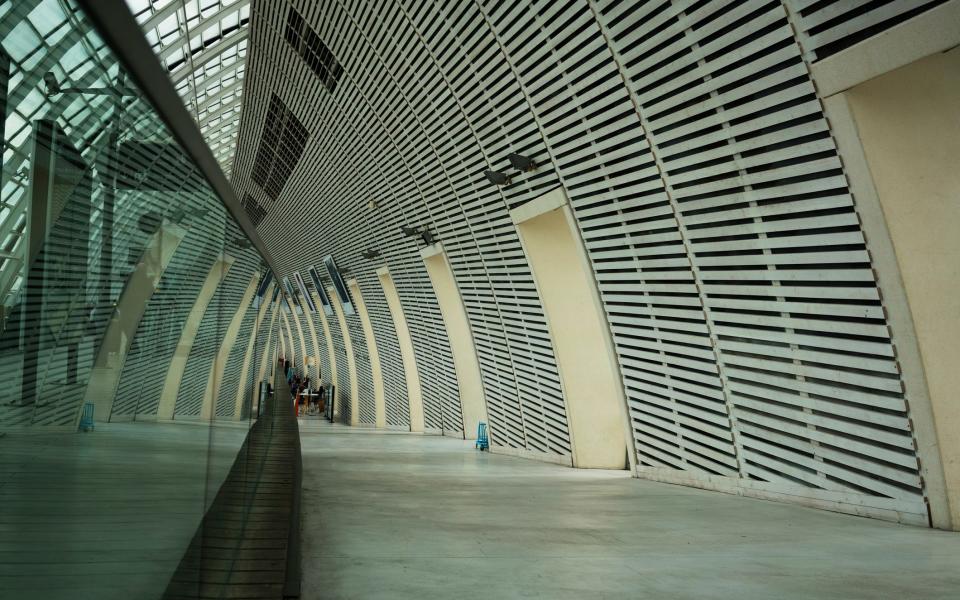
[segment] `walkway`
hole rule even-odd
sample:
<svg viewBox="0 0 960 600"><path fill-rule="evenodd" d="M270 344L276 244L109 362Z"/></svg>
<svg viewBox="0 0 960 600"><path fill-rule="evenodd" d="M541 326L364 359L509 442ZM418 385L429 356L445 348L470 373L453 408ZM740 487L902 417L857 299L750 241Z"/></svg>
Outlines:
<svg viewBox="0 0 960 600"><path fill-rule="evenodd" d="M123 600L160 598L195 533L203 514L229 470L247 432L242 424L219 424L97 423L94 433L35 432L10 433L0 439L0 600Z"/></svg>
<svg viewBox="0 0 960 600"><path fill-rule="evenodd" d="M469 443L437 437L390 435L313 423L301 423L303 458L303 598L358 599L600 599L806 599L957 598L960 593L960 534L904 526L788 505L632 479L619 472L580 471L528 460L476 452Z"/></svg>

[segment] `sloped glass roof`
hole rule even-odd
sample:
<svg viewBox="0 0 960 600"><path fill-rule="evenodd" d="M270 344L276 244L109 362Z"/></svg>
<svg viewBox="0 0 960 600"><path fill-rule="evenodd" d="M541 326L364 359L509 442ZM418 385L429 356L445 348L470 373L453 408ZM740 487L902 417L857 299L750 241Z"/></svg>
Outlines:
<svg viewBox="0 0 960 600"><path fill-rule="evenodd" d="M204 137L228 178L231 174L239 126L250 13L249 0L126 0L158 57L169 72L174 85L198 123Z"/></svg>

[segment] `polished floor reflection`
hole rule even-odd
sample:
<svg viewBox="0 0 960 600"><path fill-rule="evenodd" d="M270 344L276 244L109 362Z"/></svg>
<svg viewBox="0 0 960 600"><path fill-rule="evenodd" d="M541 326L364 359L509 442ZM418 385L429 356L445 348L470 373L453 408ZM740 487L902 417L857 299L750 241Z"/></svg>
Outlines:
<svg viewBox="0 0 960 600"><path fill-rule="evenodd" d="M0 438L0 598L50 600L159 599L192 538L206 507L225 477L246 434L246 426L225 424L212 427L199 424L128 423L124 424L97 424L96 431L84 434L54 433L10 433Z"/></svg>
<svg viewBox="0 0 960 600"><path fill-rule="evenodd" d="M331 426L316 421L301 424L304 472L303 485L304 599L546 598L551 599L801 599L956 598L960 589L960 534L894 524L789 505L626 478L621 472L575 470L522 459L476 452L470 443L435 437L379 433Z"/></svg>

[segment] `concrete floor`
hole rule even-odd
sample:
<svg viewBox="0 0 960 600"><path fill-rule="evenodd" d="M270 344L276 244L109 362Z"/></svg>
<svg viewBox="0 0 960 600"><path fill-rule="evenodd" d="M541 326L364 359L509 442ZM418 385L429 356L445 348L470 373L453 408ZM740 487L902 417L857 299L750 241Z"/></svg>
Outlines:
<svg viewBox="0 0 960 600"><path fill-rule="evenodd" d="M960 598L960 534L911 527L782 504L627 478L625 473L576 470L532 461L474 451L469 443L444 438L380 433L325 425L314 421L301 424L303 460L303 599L505 599L514 598L573 599L906 599Z"/></svg>
<svg viewBox="0 0 960 600"><path fill-rule="evenodd" d="M0 599L77 600L140 600L160 597L192 538L206 509L230 468L247 431L231 424L220 425L136 423L98 424L94 433L41 432L9 433L0 439Z"/></svg>

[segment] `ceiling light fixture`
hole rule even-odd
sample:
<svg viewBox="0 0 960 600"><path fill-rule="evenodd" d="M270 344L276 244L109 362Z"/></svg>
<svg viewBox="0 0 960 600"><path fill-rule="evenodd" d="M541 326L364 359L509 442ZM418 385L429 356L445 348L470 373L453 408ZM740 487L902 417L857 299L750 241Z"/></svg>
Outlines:
<svg viewBox="0 0 960 600"><path fill-rule="evenodd" d="M497 171L487 170L484 173L484 174L488 181L495 185L499 186L503 186L511 184L511 179L509 175Z"/></svg>
<svg viewBox="0 0 960 600"><path fill-rule="evenodd" d="M417 227L401 226L401 229L405 236L412 237L419 236L425 244L430 245L434 244L437 240L434 234L429 231L428 227L424 226Z"/></svg>
<svg viewBox="0 0 960 600"><path fill-rule="evenodd" d="M533 171L537 168L537 164L534 158L516 153L512 153L508 155L508 159L513 167L523 172L528 172Z"/></svg>

